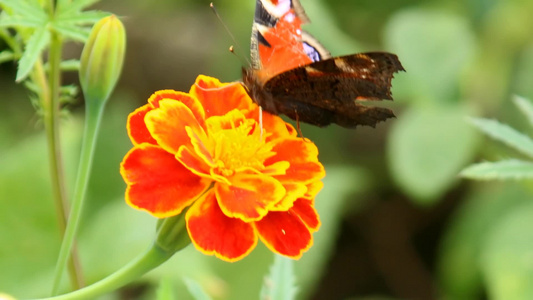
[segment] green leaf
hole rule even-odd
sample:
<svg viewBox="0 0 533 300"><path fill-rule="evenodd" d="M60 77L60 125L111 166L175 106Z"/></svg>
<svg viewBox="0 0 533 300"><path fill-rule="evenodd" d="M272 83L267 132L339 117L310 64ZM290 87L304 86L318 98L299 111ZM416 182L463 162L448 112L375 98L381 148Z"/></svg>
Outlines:
<svg viewBox="0 0 533 300"><path fill-rule="evenodd" d="M469 62L474 58L475 44L475 36L470 28L469 21L462 16L440 11L421 9L410 9L395 14L385 28L385 48L398 55L407 72L405 76L398 77L406 83L396 85L402 88L402 93L409 93L405 96L395 93L402 98L406 98L423 103L430 101L448 102L453 100L461 79L461 72L467 67Z"/></svg>
<svg viewBox="0 0 533 300"><path fill-rule="evenodd" d="M483 273L486 280L489 299L499 299L512 300L533 299L533 202L529 201L521 205L516 207L503 218L495 224L481 255Z"/></svg>
<svg viewBox="0 0 533 300"><path fill-rule="evenodd" d="M448 225L441 241L438 264L438 285L442 295L441 299L465 300L482 299L483 287L483 278L481 270L481 253L485 249L487 237L506 215L517 207L531 201L531 192L526 190L523 185L516 182L492 183L480 183L470 187L469 193L459 201L459 206L449 220Z"/></svg>
<svg viewBox="0 0 533 300"><path fill-rule="evenodd" d="M56 31L60 33L64 36L73 40L82 42L82 43L86 42L89 36L90 30L89 28L85 28L70 24L71 23L55 22L51 25Z"/></svg>
<svg viewBox="0 0 533 300"><path fill-rule="evenodd" d="M19 82L26 78L26 77L32 69L35 63L42 53L45 48L48 44L50 39L50 33L46 27L43 27L36 30L29 39L20 61L16 77L16 81Z"/></svg>
<svg viewBox="0 0 533 300"><path fill-rule="evenodd" d="M527 117L529 122L533 127L533 104L528 99L515 95L513 99L513 100L515 104L522 112Z"/></svg>
<svg viewBox="0 0 533 300"><path fill-rule="evenodd" d="M525 179L533 179L533 163L526 161L512 159L510 160L506 160L495 162L485 162L472 165L461 171L460 175L466 178L481 180L491 180L498 179L502 180L507 179L514 179L518 180Z"/></svg>
<svg viewBox="0 0 533 300"><path fill-rule="evenodd" d="M37 19L29 17L23 16L12 16L4 14L0 16L0 27L13 27L18 26L32 28L42 27L43 25L46 21L46 19Z"/></svg>
<svg viewBox="0 0 533 300"><path fill-rule="evenodd" d="M210 300L211 298L203 289L200 284L194 280L187 278L183 279L188 291L192 295L194 299L199 300Z"/></svg>
<svg viewBox="0 0 533 300"><path fill-rule="evenodd" d="M71 2L67 1L62 1L58 3L57 8L57 14L60 15L71 14L75 14L92 5L100 1L98 0L75 0Z"/></svg>
<svg viewBox="0 0 533 300"><path fill-rule="evenodd" d="M58 21L65 24L67 23L79 25L89 24L93 24L105 17L110 15L110 13L106 12L93 10L75 14L62 14L57 16L56 19Z"/></svg>
<svg viewBox="0 0 533 300"><path fill-rule="evenodd" d="M419 204L433 204L457 179L457 174L473 156L477 147L478 136L475 130L464 121L464 117L467 113L466 109L458 107L432 107L421 108L413 107L398 119L391 130L389 142L387 146L387 152L393 178L397 184Z"/></svg>
<svg viewBox="0 0 533 300"><path fill-rule="evenodd" d="M295 299L297 289L295 285L295 279L293 263L291 259L279 255L275 255L274 262L270 269L270 273L265 279L261 291L259 299L282 300L290 300Z"/></svg>
<svg viewBox="0 0 533 300"><path fill-rule="evenodd" d="M495 120L492 120L480 118L469 118L470 122L492 138L497 140L522 153L532 158L533 158L533 140L529 137L517 131L511 127L505 124L503 124Z"/></svg>
<svg viewBox="0 0 533 300"><path fill-rule="evenodd" d="M5 51L0 51L0 64L7 61L11 61L15 59L14 53L13 52L8 50L3 50Z"/></svg>
<svg viewBox="0 0 533 300"><path fill-rule="evenodd" d="M48 16L41 6L36 2L31 3L25 0L0 0L0 4L8 8L12 11L13 15L18 15L26 17L30 19L41 20L47 20Z"/></svg>

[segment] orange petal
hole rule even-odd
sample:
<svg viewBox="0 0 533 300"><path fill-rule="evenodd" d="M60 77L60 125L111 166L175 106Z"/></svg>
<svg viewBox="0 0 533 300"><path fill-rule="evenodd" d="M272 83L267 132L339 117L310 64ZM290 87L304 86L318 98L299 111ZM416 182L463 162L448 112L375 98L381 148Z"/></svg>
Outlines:
<svg viewBox="0 0 533 300"><path fill-rule="evenodd" d="M186 147L181 147L176 155L176 159L177 159L187 168L192 172L200 176L207 178L211 178L210 171L210 166L202 159L188 148Z"/></svg>
<svg viewBox="0 0 533 300"><path fill-rule="evenodd" d="M285 195L285 190L282 184L275 179L269 176L261 174L252 174L238 173L233 176L228 178L232 184L230 185L217 182L215 189L219 205L226 216L240 219L247 222L258 220L267 214L270 208L280 201Z"/></svg>
<svg viewBox="0 0 533 300"><path fill-rule="evenodd" d="M179 101L186 105L191 111L197 120L203 125L203 121L205 118L205 112L201 104L197 99L192 97L187 93L171 90L160 90L151 95L148 101L154 108L159 108L159 102L164 99L170 99Z"/></svg>
<svg viewBox="0 0 533 300"><path fill-rule="evenodd" d="M318 193L323 187L324 185L322 181L316 181L307 185L307 191L305 195L302 197L310 200L314 200L314 199Z"/></svg>
<svg viewBox="0 0 533 300"><path fill-rule="evenodd" d="M285 197L280 201L276 205L269 210L274 211L286 211L293 206L293 203L299 198L304 196L307 190L306 186L302 184L292 183L284 183L283 185L286 191Z"/></svg>
<svg viewBox="0 0 533 300"><path fill-rule="evenodd" d="M183 103L181 102L168 99L159 101L159 108L153 110L147 113L145 119L148 130L162 148L171 153L176 153L181 145L190 145L191 140L186 130L187 126L202 135L203 129L191 110Z"/></svg>
<svg viewBox="0 0 533 300"><path fill-rule="evenodd" d="M290 212L295 214L299 216L300 218L312 232L317 231L321 224L319 218L319 216L313 205L313 201L311 200L300 198L294 202L293 206L290 210Z"/></svg>
<svg viewBox="0 0 533 300"><path fill-rule="evenodd" d="M127 153L121 165L121 174L128 185L126 192L126 202L134 208L147 211L154 216L160 218L172 216L179 214L184 208L188 206L209 187L210 181L202 178L192 173L175 159L173 155L165 151L160 147L145 143L135 147Z"/></svg>
<svg viewBox="0 0 533 300"><path fill-rule="evenodd" d="M261 220L254 223L260 238L266 246L274 252L296 259L300 258L304 251L310 248L312 244L312 236L309 230L300 218L295 214L290 211L285 212L271 212Z"/></svg>
<svg viewBox="0 0 533 300"><path fill-rule="evenodd" d="M262 170L261 173L266 174L271 176L278 175L282 175L286 174L287 169L290 167L290 163L286 161L279 161L269 165Z"/></svg>
<svg viewBox="0 0 533 300"><path fill-rule="evenodd" d="M297 137L297 132L292 125L283 121L280 117L269 113L263 110L262 113L262 122L264 131L271 134L266 140L270 141L280 137ZM253 109L246 113L246 117L256 120L259 124L259 115L260 113L259 106L253 107Z"/></svg>
<svg viewBox="0 0 533 300"><path fill-rule="evenodd" d="M186 214L187 228L192 242L198 250L207 255L214 255L219 258L231 262L239 260L245 256L253 250L257 243L257 236L253 226L239 219L226 217L218 206L214 191L209 191L193 204Z"/></svg>
<svg viewBox="0 0 533 300"><path fill-rule="evenodd" d="M206 124L210 132L217 132L221 130L228 129L233 129L240 126L242 123L246 122L253 123L253 120L247 120L245 115L240 111L236 109L228 111L225 115L217 116L213 116L207 119Z"/></svg>
<svg viewBox="0 0 533 300"><path fill-rule="evenodd" d="M221 83L218 79L202 75L197 77L195 84L191 87L190 94L198 99L202 104L206 113L206 117L223 115L234 109L247 110L251 108L253 104L241 83Z"/></svg>
<svg viewBox="0 0 533 300"><path fill-rule="evenodd" d="M271 150L277 153L265 161L266 166L278 161L288 161L290 166L285 175L274 176L279 180L283 182L290 182L309 183L319 180L325 176L325 171L323 165L318 160L318 148L312 143L300 138L280 139Z"/></svg>
<svg viewBox="0 0 533 300"><path fill-rule="evenodd" d="M152 137L145 124L145 114L154 108L149 104L147 104L137 109L128 115L127 128L128 134L133 144L136 145L143 143L150 143L155 145L157 144L156 140Z"/></svg>

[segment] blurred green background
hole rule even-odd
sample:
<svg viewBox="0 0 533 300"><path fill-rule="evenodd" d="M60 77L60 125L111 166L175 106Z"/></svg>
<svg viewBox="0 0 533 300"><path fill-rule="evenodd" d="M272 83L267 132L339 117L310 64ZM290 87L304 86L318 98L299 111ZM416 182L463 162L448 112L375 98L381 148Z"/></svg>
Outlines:
<svg viewBox="0 0 533 300"><path fill-rule="evenodd" d="M533 299L533 203L531 182L478 182L463 180L456 174L469 163L521 155L485 138L465 121L467 116L494 117L529 135L532 131L510 100L514 94L533 100L533 0L442 0L436 1L300 0L313 23L305 27L335 55L377 50L397 53L407 72L397 75L393 82L394 103L387 104L395 110L397 118L372 128L345 129L334 126L322 129L302 125L303 134L317 144L327 172L324 189L316 200L323 226L315 235L315 245L295 265L300 299ZM125 128L127 114L146 102L151 93L160 89L188 90L199 73L230 81L238 80L248 49L255 2L251 0L214 1L220 14L237 39L237 57L227 51L233 43L208 7L210 1L188 0L131 1L106 0L93 7L120 15L129 36L123 75L106 111L97 149L86 210L83 217L78 246L87 282L94 282L112 272L146 249L154 236L155 220L145 213L132 210L123 201L125 186L119 174L119 163L131 146ZM41 120L22 85L14 83L16 64L0 64L0 291L23 297L45 296L49 291L60 242L51 196L45 140ZM133 284L101 299L153 299L160 284L172 291L176 299L190 299L182 278L195 279L214 299L256 299L274 256L261 245L249 256L234 264L201 255L191 246ZM83 101L80 97L62 120L62 141L70 187L74 184L83 123ZM78 58L82 45L71 43L65 49L65 58ZM64 83L77 83L77 73L66 73ZM7 46L0 41L0 51Z"/></svg>

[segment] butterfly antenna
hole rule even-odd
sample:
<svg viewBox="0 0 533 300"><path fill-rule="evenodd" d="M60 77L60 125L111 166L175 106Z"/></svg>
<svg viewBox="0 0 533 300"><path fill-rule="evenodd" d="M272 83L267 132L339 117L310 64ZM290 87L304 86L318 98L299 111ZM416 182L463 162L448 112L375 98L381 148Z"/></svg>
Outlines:
<svg viewBox="0 0 533 300"><path fill-rule="evenodd" d="M238 49L242 49L242 48L236 40L234 36L231 31L222 19L215 6L211 1L210 6L210 7L217 18L224 28L226 32L229 36ZM247 66L251 65L251 62L247 59L240 56L236 54L234 45L230 47L230 52L236 55L241 61L241 63L244 62L243 65L247 65Z"/></svg>

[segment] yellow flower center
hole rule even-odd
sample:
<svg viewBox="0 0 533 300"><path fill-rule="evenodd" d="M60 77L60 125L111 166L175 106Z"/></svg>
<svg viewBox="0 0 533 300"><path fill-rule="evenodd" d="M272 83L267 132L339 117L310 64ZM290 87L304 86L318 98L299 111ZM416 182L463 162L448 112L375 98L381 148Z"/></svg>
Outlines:
<svg viewBox="0 0 533 300"><path fill-rule="evenodd" d="M259 171L264 169L264 161L275 154L272 150L272 144L265 142L266 135L261 136L260 130L258 129L258 125L253 119L239 119L241 120L230 121L229 128L223 128L218 126L214 126L210 128L209 136L214 147L212 150L212 157L215 165L214 172L225 177L231 176L236 172L247 169L251 169Z"/></svg>

